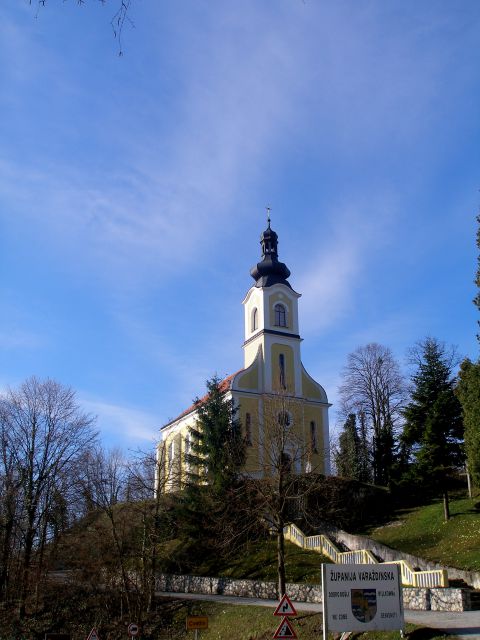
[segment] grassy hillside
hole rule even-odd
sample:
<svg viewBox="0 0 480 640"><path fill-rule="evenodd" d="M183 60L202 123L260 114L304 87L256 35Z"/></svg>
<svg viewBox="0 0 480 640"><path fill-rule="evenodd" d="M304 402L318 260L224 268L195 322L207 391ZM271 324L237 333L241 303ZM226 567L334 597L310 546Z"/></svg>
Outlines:
<svg viewBox="0 0 480 640"><path fill-rule="evenodd" d="M443 507L440 501L426 506L400 511L395 520L384 526L367 531L368 536L390 547L419 556L427 560L435 561L445 565L468 570L480 571L480 495L473 499L456 499L451 501L451 519L445 523L443 519Z"/></svg>
<svg viewBox="0 0 480 640"><path fill-rule="evenodd" d="M272 538L271 540L260 540L246 546L243 552L236 557L231 559L220 571L220 575L233 578L244 578L276 581L277 577L276 541ZM296 582L319 583L321 579L321 564L330 560L312 551L305 551L287 541L285 545L286 575L288 582Z"/></svg>
<svg viewBox="0 0 480 640"><path fill-rule="evenodd" d="M185 548L179 540L168 541L163 548L162 556L168 559L160 561L160 568L166 572L177 572L175 558L189 556L188 573L203 576L216 576L234 578L243 578L270 581L277 581L277 562L276 539L272 538L259 539L247 543L227 556L222 556L198 551L198 547ZM285 545L286 575L288 582L294 582L319 583L321 579L321 564L330 560L315 552L303 550L287 541ZM177 568L181 570L181 565Z"/></svg>

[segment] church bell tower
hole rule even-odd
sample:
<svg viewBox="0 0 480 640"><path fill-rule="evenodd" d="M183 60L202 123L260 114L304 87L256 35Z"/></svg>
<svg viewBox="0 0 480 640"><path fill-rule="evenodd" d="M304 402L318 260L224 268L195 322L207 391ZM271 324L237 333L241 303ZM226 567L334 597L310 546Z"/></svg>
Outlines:
<svg viewBox="0 0 480 640"><path fill-rule="evenodd" d="M271 221L268 217L268 226L261 236L260 242L262 249L261 261L252 268L250 273L255 282L248 292L243 302L245 318L244 363L245 370L259 357L263 362L263 391L267 393L284 391L291 396L302 397L302 371L298 317L298 299L301 295L294 291L288 281L290 271L287 266L278 260L278 235L271 227Z"/></svg>

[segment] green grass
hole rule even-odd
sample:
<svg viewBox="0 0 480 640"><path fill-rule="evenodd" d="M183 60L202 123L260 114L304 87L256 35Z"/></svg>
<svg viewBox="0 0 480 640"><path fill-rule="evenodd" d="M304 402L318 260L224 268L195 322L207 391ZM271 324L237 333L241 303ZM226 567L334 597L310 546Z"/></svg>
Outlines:
<svg viewBox="0 0 480 640"><path fill-rule="evenodd" d="M228 565L221 570L220 575L233 578L245 578L269 581L275 581L277 577L276 541L273 537L271 540L263 540L252 543L246 547L244 552L235 558L229 559ZM288 582L309 583L319 583L321 579L321 564L329 560L314 551L306 551L286 541L285 546L286 578Z"/></svg>
<svg viewBox="0 0 480 640"><path fill-rule="evenodd" d="M201 576L217 576L221 577L273 581L277 581L277 560L276 541L274 537L252 541L224 557L206 552L198 553L198 547L190 548L182 548L182 543L178 540L170 540L162 546L161 552L163 556L170 559L183 555L188 557L189 564L186 572L181 565L177 566L169 560L169 564L161 567L166 573L188 573ZM286 541L285 546L286 578L288 582L307 583L319 583L321 579L321 564L330 560L315 552L304 550Z"/></svg>
<svg viewBox="0 0 480 640"><path fill-rule="evenodd" d="M395 549L418 556L424 559L438 562L445 565L467 570L480 571L480 506L479 497L471 499L455 499L450 502L451 517L449 521L443 522L443 506L440 501L429 505L399 512L396 520L387 525L370 530L366 534L375 540Z"/></svg>
<svg viewBox="0 0 480 640"><path fill-rule="evenodd" d="M184 601L185 606L178 609L169 631L171 635L165 637L183 638L193 638L193 632L183 632L187 615L206 615L209 619L209 628L199 633L199 640L226 640L232 638L236 640L270 640L279 624L281 619L273 616L273 608L259 606L226 604L202 601ZM298 611L298 616L291 620L297 636L303 640L318 640L322 634L322 614L318 613ZM413 640L439 640L445 636L438 631L427 628L406 624L407 636ZM399 640L399 631L395 632L374 632L354 634L354 638L361 640ZM329 637L333 639L333 635L329 633Z"/></svg>

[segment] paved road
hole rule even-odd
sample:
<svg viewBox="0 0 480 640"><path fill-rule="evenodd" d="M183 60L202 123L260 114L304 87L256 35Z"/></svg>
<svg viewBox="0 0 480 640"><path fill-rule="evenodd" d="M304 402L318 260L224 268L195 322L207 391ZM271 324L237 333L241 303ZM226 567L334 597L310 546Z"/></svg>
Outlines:
<svg viewBox="0 0 480 640"><path fill-rule="evenodd" d="M480 611L460 612L442 612L405 610L405 621L438 629L445 633L454 634L465 640L480 640ZM278 601L253 598L249 598L215 595L207 595L187 593L157 592L158 596L184 599L209 600L240 605L252 605L276 608ZM322 605L315 603L304 603L294 602L295 606L298 610L320 612L322 611Z"/></svg>

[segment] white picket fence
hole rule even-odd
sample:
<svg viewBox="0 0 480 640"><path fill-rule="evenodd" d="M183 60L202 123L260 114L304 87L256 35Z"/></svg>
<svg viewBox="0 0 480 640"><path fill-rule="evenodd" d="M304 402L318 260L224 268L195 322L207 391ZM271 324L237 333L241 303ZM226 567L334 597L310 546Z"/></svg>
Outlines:
<svg viewBox="0 0 480 640"><path fill-rule="evenodd" d="M369 550L361 550L341 552L329 538L323 534L319 534L311 536L305 536L301 530L294 524L290 524L285 527L284 532L285 538L291 542L304 549L315 551L327 557L335 563L342 564L377 564L377 561ZM403 560L399 560L394 562L400 565L402 581L403 586L423 587L427 588L444 587L448 587L448 578L447 571L443 569L437 570L419 571L415 571Z"/></svg>

